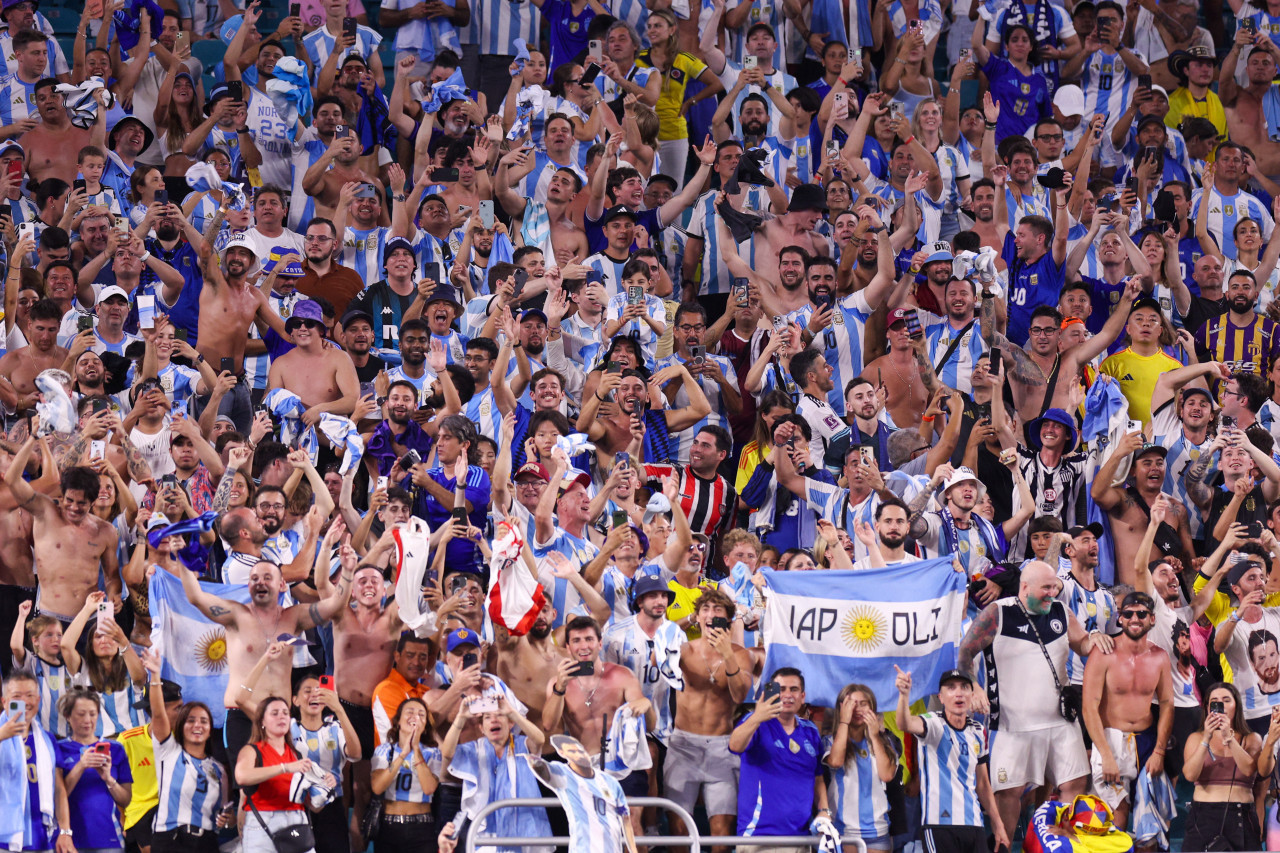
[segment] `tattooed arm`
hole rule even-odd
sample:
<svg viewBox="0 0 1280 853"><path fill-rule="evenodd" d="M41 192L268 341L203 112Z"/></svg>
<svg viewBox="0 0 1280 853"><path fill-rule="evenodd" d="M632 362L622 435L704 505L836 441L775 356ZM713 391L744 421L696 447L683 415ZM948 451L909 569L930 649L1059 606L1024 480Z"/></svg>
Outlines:
<svg viewBox="0 0 1280 853"><path fill-rule="evenodd" d="M1206 452L1202 452L1197 460L1188 470L1186 474L1186 484L1188 495L1194 504L1202 510L1207 510L1211 504L1213 495L1212 490L1206 481L1208 471L1212 464L1216 454L1222 450L1223 440L1220 433Z"/></svg>
<svg viewBox="0 0 1280 853"><path fill-rule="evenodd" d="M1010 378L1028 387L1043 387L1047 385L1047 379L1041 369L1031 358L1023 348L1013 343L1003 334L994 332L992 346L998 347L1002 355L1002 360L1007 357L1009 365L1008 374Z"/></svg>
<svg viewBox="0 0 1280 853"><path fill-rule="evenodd" d="M938 488L954 472L951 465L944 463L936 468L929 482L928 487L922 490L908 505L909 514L910 534L913 539L920 539L928 533L928 524L924 517L925 509Z"/></svg>
<svg viewBox="0 0 1280 853"><path fill-rule="evenodd" d="M921 380L928 395L933 395L941 385L929 358L927 339L924 335L918 339L914 339L912 343Z"/></svg>
<svg viewBox="0 0 1280 853"><path fill-rule="evenodd" d="M349 604L353 578L358 559L354 551L349 545L343 545L341 560L342 566L340 578L333 586L332 594L318 602L308 605L304 610L301 604L289 609L295 611L298 629L303 630L321 625L328 622L338 613ZM329 571L328 559L315 561L320 571Z"/></svg>
<svg viewBox="0 0 1280 853"><path fill-rule="evenodd" d="M138 449L130 440L127 432L121 426L118 431L121 441L121 446L125 454L127 470L132 481L138 483L147 483L153 481L154 477L148 463ZM119 425L118 416L116 420Z"/></svg>
<svg viewBox="0 0 1280 853"><path fill-rule="evenodd" d="M963 637L958 652L958 668L971 676L976 675L974 658L991 644L998 631L999 625L999 604L992 603L980 611Z"/></svg>
<svg viewBox="0 0 1280 853"><path fill-rule="evenodd" d="M244 606L238 603L225 600L213 595L202 588L194 573L179 561L172 568L182 582L187 599L212 621L228 627L235 623L238 610L243 610Z"/></svg>

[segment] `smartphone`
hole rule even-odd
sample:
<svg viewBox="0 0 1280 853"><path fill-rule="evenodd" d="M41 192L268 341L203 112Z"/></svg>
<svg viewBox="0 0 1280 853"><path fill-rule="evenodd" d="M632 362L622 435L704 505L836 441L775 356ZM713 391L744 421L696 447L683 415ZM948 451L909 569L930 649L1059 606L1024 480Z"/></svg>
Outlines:
<svg viewBox="0 0 1280 853"><path fill-rule="evenodd" d="M19 241L30 238L34 240L35 236L35 225L32 223L23 223L18 228L17 232Z"/></svg>
<svg viewBox="0 0 1280 853"><path fill-rule="evenodd" d="M588 44L589 49L588 54L590 58L598 63L603 59L603 43L599 40L590 40Z"/></svg>
<svg viewBox="0 0 1280 853"><path fill-rule="evenodd" d="M409 471L413 465L421 464L421 457L418 451L411 449L401 458L399 463L403 470Z"/></svg>
<svg viewBox="0 0 1280 853"><path fill-rule="evenodd" d="M622 366L620 362L612 361L608 361L606 368L606 372L616 374L620 373L622 369Z"/></svg>
<svg viewBox="0 0 1280 853"><path fill-rule="evenodd" d="M436 183L450 183L459 181L459 170L455 167L450 168L442 168L433 170L431 174L431 180Z"/></svg>
<svg viewBox="0 0 1280 853"><path fill-rule="evenodd" d="M918 19L913 19L908 22L908 27L913 30L917 30L921 28L921 21Z"/></svg>
<svg viewBox="0 0 1280 853"><path fill-rule="evenodd" d="M220 358L219 373L230 373L234 372L234 359L229 357Z"/></svg>
<svg viewBox="0 0 1280 853"><path fill-rule="evenodd" d="M629 467L631 462L629 454L624 451L615 453L615 459L614 466Z"/></svg>
<svg viewBox="0 0 1280 853"><path fill-rule="evenodd" d="M902 103L890 103L889 108L890 116L895 120L900 120L905 118L905 107Z"/></svg>
<svg viewBox="0 0 1280 853"><path fill-rule="evenodd" d="M385 491L389 485L389 478L385 476L379 476L377 480L376 487L377 490Z"/></svg>
<svg viewBox="0 0 1280 853"><path fill-rule="evenodd" d="M1126 432L1129 434L1135 434L1143 432L1142 422L1134 419L1129 419L1127 422L1127 427Z"/></svg>
<svg viewBox="0 0 1280 853"><path fill-rule="evenodd" d="M863 64L860 52L855 52L849 57L849 61L853 64L855 68L854 77L861 77L863 73Z"/></svg>
<svg viewBox="0 0 1280 853"><path fill-rule="evenodd" d="M334 683L333 676L329 675L320 675L318 679L318 686L322 689L330 690L330 691L334 690Z"/></svg>
<svg viewBox="0 0 1280 853"><path fill-rule="evenodd" d="M837 92L833 97L833 106L838 108L842 104L847 104L848 98L847 92Z"/></svg>
<svg viewBox="0 0 1280 853"><path fill-rule="evenodd" d="M25 718L26 706L24 700L13 699L8 702L6 708L7 714L9 718Z"/></svg>
<svg viewBox="0 0 1280 853"><path fill-rule="evenodd" d="M175 42L175 52L178 52L189 46L190 33L186 31L180 31L176 37Z"/></svg>
<svg viewBox="0 0 1280 853"><path fill-rule="evenodd" d="M233 101L244 101L244 94L242 81L227 81L227 88L228 94Z"/></svg>
<svg viewBox="0 0 1280 853"><path fill-rule="evenodd" d="M702 366L705 362L705 346L698 345L690 348L690 363L695 366Z"/></svg>
<svg viewBox="0 0 1280 853"><path fill-rule="evenodd" d="M630 285L627 289L627 302L631 305L638 305L644 303L645 290L643 286L635 285Z"/></svg>
<svg viewBox="0 0 1280 853"><path fill-rule="evenodd" d="M781 694L781 687L778 682L771 680L765 684L762 692L761 701L766 701Z"/></svg>
<svg viewBox="0 0 1280 853"><path fill-rule="evenodd" d="M1220 425L1222 429L1234 429L1236 426L1236 420L1234 416L1220 415Z"/></svg>
<svg viewBox="0 0 1280 853"><path fill-rule="evenodd" d="M841 148L839 142L833 139L827 142L826 150L828 158L838 158L840 154Z"/></svg>
<svg viewBox="0 0 1280 853"><path fill-rule="evenodd" d="M106 445L104 440L92 440L90 448L90 461L105 458L105 451Z"/></svg>
<svg viewBox="0 0 1280 853"><path fill-rule="evenodd" d="M1136 176L1131 176L1126 179L1125 185L1126 191L1130 192L1136 195L1138 191L1138 182Z"/></svg>
<svg viewBox="0 0 1280 853"><path fill-rule="evenodd" d="M340 124L335 126L334 131L335 138L344 138L352 134L349 126L344 124Z"/></svg>
<svg viewBox="0 0 1280 853"><path fill-rule="evenodd" d="M907 331L910 338L919 340L923 335L923 330L919 318L917 309L908 309L905 313L905 322Z"/></svg>
<svg viewBox="0 0 1280 853"><path fill-rule="evenodd" d="M966 63L972 61L972 48L964 48L959 51L958 60L959 63Z"/></svg>
<svg viewBox="0 0 1280 853"><path fill-rule="evenodd" d="M476 652L468 652L463 655L462 664L464 669L468 669L478 664L479 662L478 656Z"/></svg>
<svg viewBox="0 0 1280 853"><path fill-rule="evenodd" d="M467 584L467 575L460 573L451 574L448 584L448 591L449 595L454 595L459 593L465 591Z"/></svg>
<svg viewBox="0 0 1280 853"><path fill-rule="evenodd" d="M1223 701L1211 701L1209 704L1209 713L1224 714L1225 712L1225 706Z"/></svg>
<svg viewBox="0 0 1280 853"><path fill-rule="evenodd" d="M1257 33L1257 26L1255 21L1251 18L1247 18L1241 21L1241 28L1252 35Z"/></svg>
<svg viewBox="0 0 1280 853"><path fill-rule="evenodd" d="M95 615L97 622L96 633L101 634L107 633L110 626L114 625L115 621L113 606L110 600L105 599L97 604Z"/></svg>
<svg viewBox="0 0 1280 853"><path fill-rule="evenodd" d="M108 411L110 408L110 402L104 397L95 397L91 404L91 410L94 415ZM176 478L174 478L174 482L176 483ZM168 476L173 477L173 475L169 475Z"/></svg>
<svg viewBox="0 0 1280 853"><path fill-rule="evenodd" d="M482 227L488 230L494 229L494 202L491 200L480 200L478 207L478 211L481 221Z"/></svg>
<svg viewBox="0 0 1280 853"><path fill-rule="evenodd" d="M87 189L87 185L85 179L76 179L73 183L73 191L82 191Z"/></svg>
<svg viewBox="0 0 1280 853"><path fill-rule="evenodd" d="M529 277L528 271L522 268L517 268L513 274L514 284L514 288L513 297L520 294Z"/></svg>
<svg viewBox="0 0 1280 853"><path fill-rule="evenodd" d="M579 662L570 672L570 677L584 677L594 675L594 661L588 660Z"/></svg>
<svg viewBox="0 0 1280 853"><path fill-rule="evenodd" d="M619 510L612 513L612 519L611 529L626 526L629 524L629 518L627 512Z"/></svg>
<svg viewBox="0 0 1280 853"><path fill-rule="evenodd" d="M344 17L342 24L343 36L355 37L357 33L357 21L355 17Z"/></svg>
<svg viewBox="0 0 1280 853"><path fill-rule="evenodd" d="M1002 354L998 347L992 347L989 356L989 362L988 373L993 376L998 374L1001 364Z"/></svg>
<svg viewBox="0 0 1280 853"><path fill-rule="evenodd" d="M144 294L140 293L136 297L139 327L145 329L150 329L154 328L155 311L155 298L153 294Z"/></svg>
<svg viewBox="0 0 1280 853"><path fill-rule="evenodd" d="M743 69L744 71L757 68L758 63L758 58L753 55L748 55L743 57Z"/></svg>
<svg viewBox="0 0 1280 853"><path fill-rule="evenodd" d="M498 710L498 702L497 697L490 695L483 695L472 697L469 703L469 712L476 715L488 713L496 713Z"/></svg>
<svg viewBox="0 0 1280 853"><path fill-rule="evenodd" d="M94 315L90 314L81 314L77 316L77 328L78 332L82 332L90 330L94 328Z"/></svg>
<svg viewBox="0 0 1280 853"><path fill-rule="evenodd" d="M301 7L301 3L290 3L290 11L289 13L290 17L300 17Z"/></svg>
<svg viewBox="0 0 1280 853"><path fill-rule="evenodd" d="M167 190L157 190L154 197L156 204L167 205L169 202L169 195Z"/></svg>
<svg viewBox="0 0 1280 853"><path fill-rule="evenodd" d="M864 445L859 448L861 463L867 467L875 467L876 465L874 450L871 446Z"/></svg>
<svg viewBox="0 0 1280 853"><path fill-rule="evenodd" d="M1138 75L1138 87L1142 89L1151 89L1152 85L1152 77L1149 75Z"/></svg>
<svg viewBox="0 0 1280 853"><path fill-rule="evenodd" d="M599 75L602 67L598 64L592 63L585 68L580 80L580 85L584 87L592 86Z"/></svg>
<svg viewBox="0 0 1280 853"><path fill-rule="evenodd" d="M749 295L749 279L744 277L738 277L733 279L732 290L732 294L736 304L740 306L744 306L748 303Z"/></svg>
<svg viewBox="0 0 1280 853"><path fill-rule="evenodd" d="M95 754L108 755L110 754L110 744L107 742L96 742L93 747L93 751Z"/></svg>
<svg viewBox="0 0 1280 853"><path fill-rule="evenodd" d="M462 524L469 524L466 508L464 507L454 507L451 513L453 521Z"/></svg>
<svg viewBox="0 0 1280 853"><path fill-rule="evenodd" d="M729 620L725 617L713 617L709 624L710 628L726 631L729 630L730 624Z"/></svg>

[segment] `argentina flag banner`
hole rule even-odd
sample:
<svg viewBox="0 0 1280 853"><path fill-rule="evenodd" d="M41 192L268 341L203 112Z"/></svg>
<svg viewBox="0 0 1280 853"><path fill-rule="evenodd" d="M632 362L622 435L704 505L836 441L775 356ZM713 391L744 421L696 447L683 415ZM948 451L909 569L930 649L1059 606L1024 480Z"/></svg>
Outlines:
<svg viewBox="0 0 1280 853"><path fill-rule="evenodd" d="M871 688L881 709L897 706L894 665L912 674L912 702L935 693L940 674L955 667L965 605L966 578L948 556L885 568L850 571L782 572L762 569L768 590L763 625L766 652L765 677L780 667L795 667L804 674L808 704L833 708L838 692L848 683L863 683Z"/></svg>

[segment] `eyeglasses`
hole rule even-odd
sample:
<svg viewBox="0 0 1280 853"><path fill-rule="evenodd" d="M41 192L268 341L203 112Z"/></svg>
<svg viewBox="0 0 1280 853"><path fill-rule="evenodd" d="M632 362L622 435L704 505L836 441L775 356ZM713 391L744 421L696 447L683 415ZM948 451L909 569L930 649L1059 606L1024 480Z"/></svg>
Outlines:
<svg viewBox="0 0 1280 853"><path fill-rule="evenodd" d="M1127 619L1131 619L1135 618L1140 619L1146 619L1151 613L1151 611L1146 609L1126 609L1121 611L1121 617Z"/></svg>
<svg viewBox="0 0 1280 853"><path fill-rule="evenodd" d="M1037 134L1036 139L1047 142L1052 141L1061 141L1065 138L1063 134Z"/></svg>
<svg viewBox="0 0 1280 853"><path fill-rule="evenodd" d="M1033 335L1050 336L1060 330L1056 327L1031 327L1029 331Z"/></svg>
<svg viewBox="0 0 1280 853"><path fill-rule="evenodd" d="M259 503L256 507L260 510L285 510L285 503Z"/></svg>
<svg viewBox="0 0 1280 853"><path fill-rule="evenodd" d="M706 327L705 324L699 324L695 325L687 324L681 324L676 327L679 331L686 333L691 333L705 331Z"/></svg>
<svg viewBox="0 0 1280 853"><path fill-rule="evenodd" d="M706 543L700 542L693 542L689 547L689 552L695 552L700 553L706 551Z"/></svg>
<svg viewBox="0 0 1280 853"><path fill-rule="evenodd" d="M311 242L324 243L331 242L335 239L331 236L319 235L305 235L304 242L311 243Z"/></svg>

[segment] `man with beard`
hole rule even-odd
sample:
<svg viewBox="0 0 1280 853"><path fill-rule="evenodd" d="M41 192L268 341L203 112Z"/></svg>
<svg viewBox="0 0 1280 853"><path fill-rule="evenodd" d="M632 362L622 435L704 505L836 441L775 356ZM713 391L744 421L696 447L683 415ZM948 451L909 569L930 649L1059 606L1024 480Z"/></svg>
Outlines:
<svg viewBox="0 0 1280 853"><path fill-rule="evenodd" d="M875 385L868 378L858 377L848 383L845 389L846 413L845 422L850 426L850 447L868 445L872 448L881 471L892 471L893 466L889 458L888 440L892 430L877 417L882 407Z"/></svg>
<svg viewBox="0 0 1280 853"><path fill-rule="evenodd" d="M128 346L141 339L124 331L124 324L130 310L129 293L119 285L111 285L102 289L95 304L95 310L97 321L93 330L94 341L90 349L96 353L110 352L118 355L123 355ZM142 264L138 261L131 248L122 247L117 252L117 261L122 268L130 265L130 261L136 262L137 272L140 276Z"/></svg>
<svg viewBox="0 0 1280 853"><path fill-rule="evenodd" d="M376 377L386 369L386 363L380 356L373 354L372 349L374 337L373 326L373 317L367 312L357 309L351 309L342 315L340 323L342 333L340 340L345 351L355 369L362 397L373 393Z"/></svg>
<svg viewBox="0 0 1280 853"><path fill-rule="evenodd" d="M995 221L996 195L997 191L994 182L989 178L985 177L973 182L971 189L972 201L972 212L975 220L970 229L979 236L982 247L989 247L999 252L1002 247L1003 239ZM1004 265L1002 259L997 264Z"/></svg>
<svg viewBox="0 0 1280 853"><path fill-rule="evenodd" d="M1142 769L1154 777L1164 771L1164 755L1173 726L1173 690L1170 660L1160 647L1145 639L1155 624L1155 602L1149 594L1135 591L1127 594L1120 604L1121 634L1115 638L1113 652L1089 657L1084 674L1082 716L1093 745L1091 760L1093 791L1111 807L1116 827L1125 828L1133 800L1133 785ZM1152 704L1159 704L1158 718L1152 713Z"/></svg>
<svg viewBox="0 0 1280 853"><path fill-rule="evenodd" d="M732 835L737 808L737 782L738 760L729 747L736 705L746 700L752 685L753 661L748 651L730 639L730 629L719 625L732 625L736 609L735 601L719 589L705 589L697 599L695 617L701 632L699 637L688 641L681 651L678 674L683 684L677 687L675 716L664 766L664 791L678 804L692 811L701 793L713 835ZM682 834L686 830L679 821L673 823L673 834Z"/></svg>
<svg viewBox="0 0 1280 853"><path fill-rule="evenodd" d="M412 632L404 632L398 637L393 658L393 667L387 677L381 680L374 689L372 705L375 727L375 743L380 744L385 740L390 724L400 705L406 699L423 697L430 688L422 681L431 669L436 659L430 639L416 637Z"/></svg>
<svg viewBox="0 0 1280 853"><path fill-rule="evenodd" d="M1209 427L1214 415L1213 397L1203 384L1206 378L1222 379L1229 390L1232 381L1225 365L1215 362L1205 362L1165 373L1159 377L1152 399L1152 442L1167 447L1166 478L1162 491L1184 506L1191 505L1186 475L1191 467L1210 447ZM1205 537L1204 520L1199 512L1189 514L1190 533L1197 546L1202 545ZM1232 396L1224 390L1223 400L1239 404L1241 395ZM1195 553L1203 553L1198 546Z"/></svg>
<svg viewBox="0 0 1280 853"><path fill-rule="evenodd" d="M400 325L398 336L399 351L401 356L401 364L389 371L386 375L389 382L403 381L409 383L417 390L420 402L425 405L426 398L431 394L431 382L437 375L436 366L443 368L447 361L442 348L433 348L432 363L428 365L428 348L431 341L431 334L427 323L421 319L408 319Z"/></svg>
<svg viewBox="0 0 1280 853"><path fill-rule="evenodd" d="M256 189L252 205L254 226L245 232L244 238L259 260L269 258L276 247L287 246L301 257L305 255L306 249L303 236L285 227L284 223L287 215L284 190L274 184L266 184Z"/></svg>
<svg viewBox="0 0 1280 853"><path fill-rule="evenodd" d="M1263 377L1269 376L1272 366L1280 356L1280 326L1269 317L1259 315L1254 309L1258 295L1259 285L1254 275L1247 270L1238 269L1228 277L1225 288L1228 310L1226 314L1208 319L1196 334L1196 350L1199 361L1217 361L1226 363L1232 372L1251 372Z"/></svg>
<svg viewBox="0 0 1280 853"><path fill-rule="evenodd" d="M331 134L331 139L324 152L306 171L302 180L303 190L315 203L315 215L323 217L334 217L341 200L342 190L347 183L378 185L376 178L367 174L358 164L362 155L362 147L358 138L352 131L341 137Z"/></svg>
<svg viewBox="0 0 1280 853"><path fill-rule="evenodd" d="M348 607L357 557L348 544L341 547L341 573L330 596L308 605L281 606L281 598L288 588L279 565L264 560L253 564L247 577L250 599L248 605L219 598L205 591L194 574L180 562L175 568L188 599L206 618L225 627L228 680L224 702L227 707L224 736L228 754L237 754L251 736L252 723L248 716L235 705L235 697L251 672L262 658L262 653L281 632L294 636L326 623L340 611ZM270 658L254 686L264 696L290 696L293 655L285 654ZM326 559L322 570L327 572L329 567Z"/></svg>
<svg viewBox="0 0 1280 853"><path fill-rule="evenodd" d="M199 249L203 270L204 283L200 296L198 353L207 360L219 364L224 357L231 360L231 371L239 380L233 391L223 396L219 408L220 413L228 416L235 422L237 431L248 435L252 412L250 389L244 377L244 362L250 328L257 317L263 319L283 338L288 338L282 319L271 308L264 293L250 283L249 277L260 268L259 257L248 241L247 232L230 240L222 250L220 259L216 259L208 240ZM220 207L212 227L214 233L227 208ZM207 398L198 398L197 405L201 410L208 402Z"/></svg>
<svg viewBox="0 0 1280 853"><path fill-rule="evenodd" d="M185 283L183 276L169 264L149 252L142 238L134 236L126 236L114 242L109 254L105 252L86 262L79 272L80 289L81 293L90 285L101 283L110 285L99 290L94 304L99 317L97 347L103 344L112 344L98 349L123 354L124 346L136 339L131 337L122 344L123 325L130 313L131 294L154 293L156 281L160 283L162 289L175 298ZM126 298L124 305L107 305L106 317L103 311L103 295L112 288ZM70 314L64 318L61 332L66 340L76 333L76 315ZM146 285L142 281L144 270L150 273Z"/></svg>
<svg viewBox="0 0 1280 853"><path fill-rule="evenodd" d="M308 222L303 237L305 248L303 267L304 275L296 281L297 291L307 296L324 298L332 304L339 318L344 316L349 309L355 307L351 303L366 289L366 283L352 270L333 261L338 250L336 238L337 234L332 222L326 218L315 217Z"/></svg>
<svg viewBox="0 0 1280 853"><path fill-rule="evenodd" d="M32 184L37 184L46 179L76 174L78 170L78 152L87 145L102 145L106 142L105 109L101 105L104 90L95 90L94 98L98 105L92 129L84 129L73 124L66 109L65 96L57 91L58 80L47 77L35 84L33 93L40 121L17 139L27 154L27 174ZM113 137L126 134L133 125L141 123L135 119L130 122L126 116L113 131Z"/></svg>
<svg viewBox="0 0 1280 853"><path fill-rule="evenodd" d="M996 232L1001 238L1001 256L1008 268L1008 299L1009 311L1007 333L1010 340L1020 345L1027 342L1030 314L1037 306L1054 304L1065 280L1065 264L1067 253L1068 220L1065 193L1059 193L1061 201L1050 220L1048 209L1037 206L1038 212L1015 219L1015 214L1020 212L1005 196L1007 182L1017 185L1019 180L1007 166L997 165L992 168L990 176L996 187ZM1034 159L1029 155L1014 154L1014 162L1024 155L1029 164L1026 168L1026 180L1034 184ZM988 299L984 296L984 328L990 327L989 335L996 327L985 319ZM1024 193L1023 200L1030 197Z"/></svg>
<svg viewBox="0 0 1280 853"><path fill-rule="evenodd" d="M57 501L37 491L22 477L35 447L35 437L28 437L13 458L4 476L13 500L33 516L32 542L38 586L36 606L40 613L58 618L66 627L73 617L66 615L83 603L90 592L97 590L100 576L105 578L105 590L116 612L121 609L121 582L118 570L118 534L110 524L97 518L89 510L99 494L99 476L92 469L75 466L63 468L60 479L61 499Z"/></svg>
<svg viewBox="0 0 1280 853"><path fill-rule="evenodd" d="M968 467L955 468L943 463L935 471L927 487L910 504L910 536L933 555L951 554L969 578L985 573L992 565L1005 559L1003 536L992 523L975 510L987 488ZM924 508L941 484L942 488L942 510L926 512ZM1029 508L1023 508L1021 521L1030 517Z"/></svg>
<svg viewBox="0 0 1280 853"><path fill-rule="evenodd" d="M915 253L911 258L910 269L918 271L924 278L925 287L916 286L914 299L920 308L940 316L946 313L947 300L945 291L948 283L952 278L954 257L951 244L946 241L938 241Z"/></svg>
<svg viewBox="0 0 1280 853"><path fill-rule="evenodd" d="M27 331L30 344L17 349L11 349L0 358L0 377L5 378L0 384L0 399L11 412L20 413L33 409L40 398L34 380L44 370L61 368L68 356L68 351L57 344L58 331L64 312L55 302L43 298L31 306Z"/></svg>
<svg viewBox="0 0 1280 853"><path fill-rule="evenodd" d="M645 426L643 459L653 462L666 462L675 458L669 440L669 435L692 426L710 413L711 407L699 385L693 381L684 364L673 363L657 371L646 381L644 376L633 368L614 373L604 371L595 389L589 393L584 389L584 402L577 421L577 428L586 433L597 448L597 452L608 456L625 450L633 440L633 421L642 420ZM678 375L683 375L691 401L688 407L677 409L665 407L661 386ZM611 393L615 401L602 410Z"/></svg>
<svg viewBox="0 0 1280 853"><path fill-rule="evenodd" d="M1130 568L1154 502L1162 493L1166 477L1166 459L1168 451L1164 446L1147 443L1143 433L1135 432L1124 435L1098 471L1091 484L1091 495L1099 507L1109 514L1117 568L1117 580L1122 583L1132 583ZM1195 554L1187 519L1188 507L1175 503L1169 513L1169 523L1161 529L1156 544L1161 554L1180 561L1189 561ZM1112 486L1120 463L1132 453L1131 481L1121 486ZM1201 454L1201 461L1211 462L1213 453Z"/></svg>
<svg viewBox="0 0 1280 853"><path fill-rule="evenodd" d="M873 535L867 535L873 532L863 520L853 532L855 539L867 549L869 556L858 559L853 565L854 570L864 570L870 568L892 567L918 561L919 557L906 551L905 543L910 533L911 508L897 497L889 497L880 502L875 511Z"/></svg>
<svg viewBox="0 0 1280 853"><path fill-rule="evenodd" d="M932 264L936 270L939 266L949 278L943 284L939 311L935 312L923 307L925 314L919 318L923 326L930 360L944 385L970 395L973 389L972 374L977 360L987 349L976 314L977 286L972 280L956 278L950 275L950 262ZM917 289L917 302L921 292Z"/></svg>
<svg viewBox="0 0 1280 853"><path fill-rule="evenodd" d="M269 389L282 388L298 396L306 408L301 420L308 426L315 426L323 413L347 416L354 411L360 396L359 380L351 360L344 352L329 345L324 334L325 327L319 303L312 300L299 301L284 326L296 347L272 361L268 382Z"/></svg>
<svg viewBox="0 0 1280 853"><path fill-rule="evenodd" d="M385 397L379 398L384 419L370 432L362 434L366 449L363 459L372 477L390 476L394 465L410 450L417 451L421 459L427 458L431 445L431 439L412 416L418 406L419 392L413 383L405 380L392 380L388 386Z"/></svg>
<svg viewBox="0 0 1280 853"><path fill-rule="evenodd" d="M677 307L674 319L675 353L658 361L656 366L659 370L670 364L681 363L691 379L687 380L681 375L675 376L662 390L672 406L687 407L692 403L684 386L686 381L697 383L712 408L707 417L683 430L672 434L672 438L677 444L676 457L682 464L689 459L690 448L698 432L704 427L711 425L729 429L730 419L742 411L742 398L736 373L728 358L707 352L702 340L707 328L707 314L699 302L686 302ZM695 356L694 348L700 350Z"/></svg>
<svg viewBox="0 0 1280 853"><path fill-rule="evenodd" d="M914 339L908 334L906 325L907 309L892 310L888 317L886 337L890 345L889 352L866 365L860 374L885 389L887 408L894 424L904 427L920 423L932 396L942 386L935 373L927 351L927 339L923 336Z"/></svg>
<svg viewBox="0 0 1280 853"><path fill-rule="evenodd" d="M1225 655L1241 694L1244 715L1251 728L1265 732L1273 701L1267 697L1280 691L1280 663L1277 659L1276 636L1280 634L1280 609L1268 605L1267 589L1270 558L1265 549L1253 542L1247 542L1237 546L1226 572L1226 581L1238 604L1226 619L1216 625L1212 652Z"/></svg>
<svg viewBox="0 0 1280 853"><path fill-rule="evenodd" d="M477 294L487 291L489 278L503 278L498 262L491 257L496 236L502 226L496 222L494 228L484 228L478 213L466 221L464 235L450 272L450 282L465 291L469 287L470 291ZM521 302L526 297L522 291Z"/></svg>
<svg viewBox="0 0 1280 853"><path fill-rule="evenodd" d="M1065 721L1060 713L1057 684L1062 682L1069 650L1086 658L1095 648L1104 655L1111 653L1112 640L1099 632L1089 633L1055 596L1062 584L1049 564L1032 560L1022 568L1018 595L996 600L981 611L962 638L958 654L958 668L972 679L975 672L975 657L981 654L996 665L987 669L987 691L974 693L974 710L978 713L999 713L999 725L991 756L992 780L1003 826L1017 825L1023 789L1054 780L1066 800L1085 791L1089 766L1079 725ZM1047 665L1040 644L1050 659Z"/></svg>
<svg viewBox="0 0 1280 853"><path fill-rule="evenodd" d="M781 249L790 246L800 246L810 259L819 256L831 257L831 245L829 239L813 231L827 209L824 192L814 184L803 184L794 189L786 212L765 221L754 236L753 245L756 277L768 283L768 289L761 291L766 310L773 308L772 299L776 290L775 283L780 280L778 262Z"/></svg>
<svg viewBox="0 0 1280 853"><path fill-rule="evenodd" d="M1275 635L1268 631L1261 631L1250 634L1249 647L1249 660L1254 673L1257 678L1257 691L1264 695L1280 693L1280 646Z"/></svg>
<svg viewBox="0 0 1280 853"><path fill-rule="evenodd" d="M1059 565L1060 556L1066 556L1072 565L1065 576L1059 569L1059 576L1063 583L1063 590L1058 596L1086 629L1091 632L1095 630L1111 636L1117 629L1117 607L1112 593L1097 582L1096 571L1099 560L1099 543L1104 531L1100 523L1094 522L1087 525L1077 525L1066 531L1052 534L1044 559L1050 566ZM1082 685L1086 662L1072 651L1067 660L1067 676L1073 685Z"/></svg>

